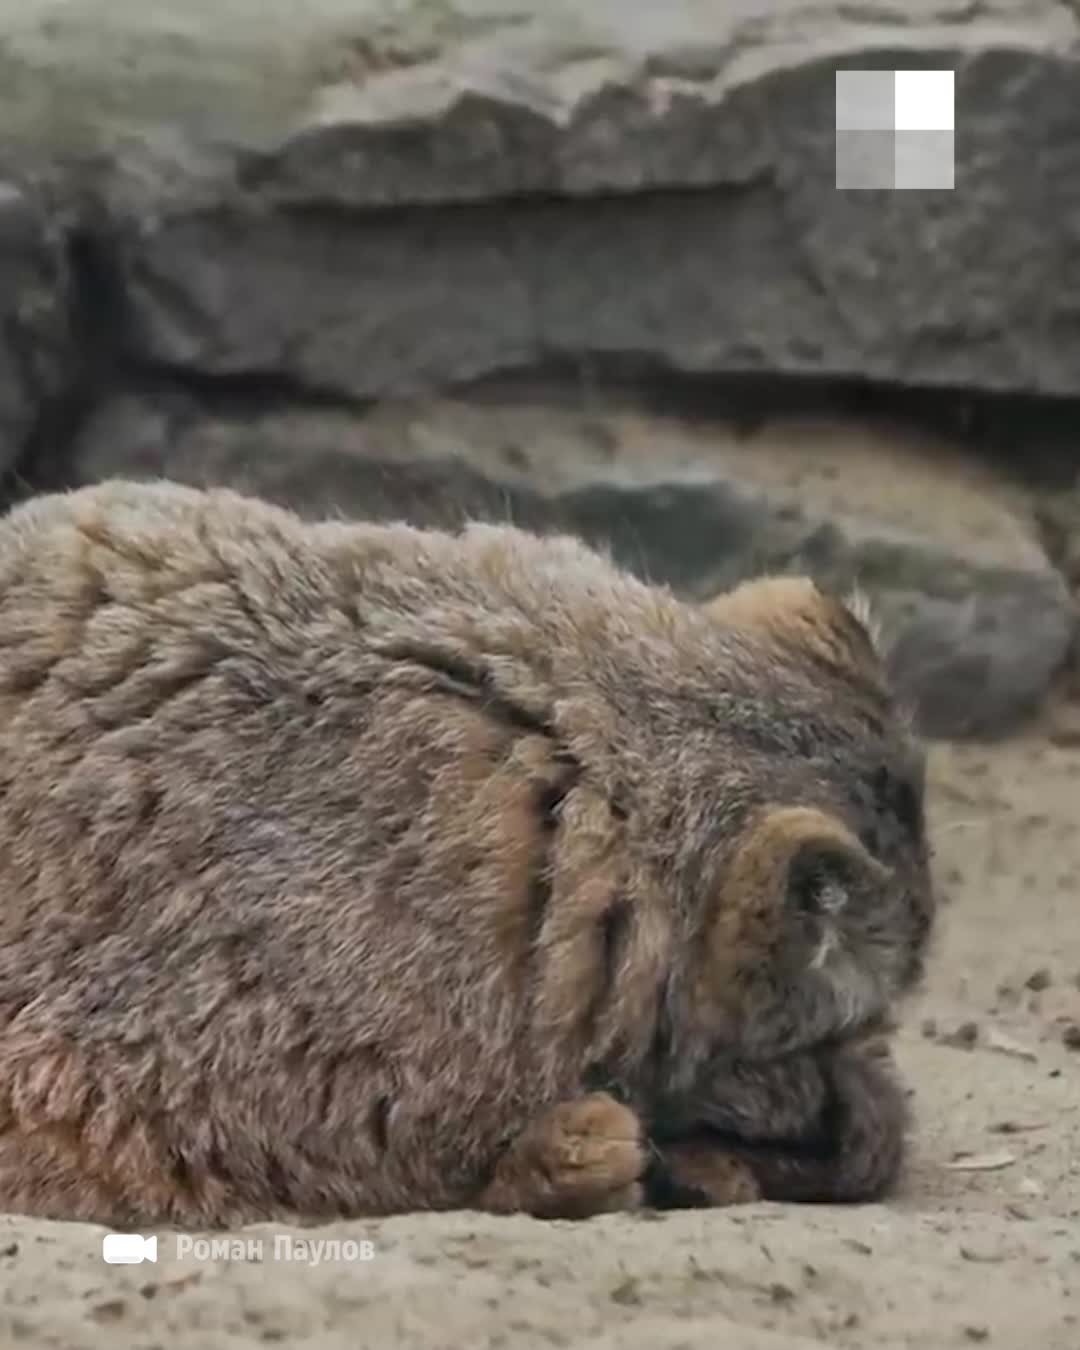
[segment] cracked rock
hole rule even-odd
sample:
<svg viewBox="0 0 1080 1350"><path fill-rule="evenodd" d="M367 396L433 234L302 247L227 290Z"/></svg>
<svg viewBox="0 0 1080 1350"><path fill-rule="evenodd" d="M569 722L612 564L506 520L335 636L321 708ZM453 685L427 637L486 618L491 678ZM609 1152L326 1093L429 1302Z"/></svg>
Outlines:
<svg viewBox="0 0 1080 1350"><path fill-rule="evenodd" d="M212 376L273 374L358 399L398 396L536 364L634 362L651 370L699 374L761 372L1046 394L1080 394L1080 327L1073 278L1080 268L1080 19L1054 0L834 4L716 0L463 1L452 6L323 3L299 10L234 0L209 14L185 17L180 41L148 4L110 13L97 38L74 22L18 26L4 52L12 76L0 90L0 151L81 163L109 213L113 277L130 324L128 351L141 362ZM835 70L903 65L955 70L955 191L853 192L835 189ZM19 0L31 16L42 0Z"/></svg>
<svg viewBox="0 0 1080 1350"><path fill-rule="evenodd" d="M63 387L70 374L68 291L64 253L37 210L19 188L0 180L0 475L9 471L18 461L42 413Z"/></svg>
<svg viewBox="0 0 1080 1350"><path fill-rule="evenodd" d="M1080 21L1076 6L1041 0L868 0L862 4L748 0L423 0L316 0L302 7L227 0L214 8L15 0L0 46L0 178L43 183L80 223L92 267L75 307L94 363L87 377L69 344L64 257L20 191L0 188L0 469L13 463L67 377L112 394L71 447L57 436L37 485L137 470L252 488L307 508L450 522L464 514L501 515L606 540L624 563L700 599L762 568L805 569L838 586L857 578L878 600L898 681L935 735L1002 731L1039 704L1074 632L1065 585L995 487L985 516L956 508L937 476L904 508L905 472L888 476L885 449L855 449L826 490L769 480L768 465L787 463L770 444L689 450L670 426L651 425L647 449L632 457L619 412L552 435L514 423L504 444L494 412L459 427L435 398L544 370L572 389L619 376L687 389L747 376L883 383L899 388L1080 396ZM926 66L955 70L956 189L936 192L846 192L835 189L835 70ZM399 424L407 399L420 400L413 423Z"/></svg>

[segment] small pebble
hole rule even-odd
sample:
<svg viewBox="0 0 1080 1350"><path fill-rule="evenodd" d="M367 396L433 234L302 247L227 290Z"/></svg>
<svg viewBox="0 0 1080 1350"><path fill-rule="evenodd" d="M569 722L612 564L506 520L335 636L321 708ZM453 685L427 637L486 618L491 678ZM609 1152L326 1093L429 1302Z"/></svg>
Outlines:
<svg viewBox="0 0 1080 1350"><path fill-rule="evenodd" d="M1080 1050L1080 1024L1074 1023L1070 1023L1063 1028L1062 1037L1063 1043L1068 1049L1075 1050Z"/></svg>
<svg viewBox="0 0 1080 1350"><path fill-rule="evenodd" d="M633 1276L628 1276L610 1291L610 1297L613 1302L626 1306L632 1306L641 1304L642 1300L637 1280Z"/></svg>
<svg viewBox="0 0 1080 1350"><path fill-rule="evenodd" d="M123 1299L116 1298L104 1301L94 1306L89 1310L89 1314L92 1319L100 1323L110 1323L120 1320L126 1316L127 1306Z"/></svg>
<svg viewBox="0 0 1080 1350"><path fill-rule="evenodd" d="M941 1037L941 1042L949 1046L970 1049L976 1044L979 1036L979 1027L976 1021L968 1021L963 1023L952 1032Z"/></svg>
<svg viewBox="0 0 1080 1350"><path fill-rule="evenodd" d="M959 1250L962 1258L970 1262L979 1263L997 1263L1004 1260L1004 1256L997 1252L980 1250L961 1245Z"/></svg>
<svg viewBox="0 0 1080 1350"><path fill-rule="evenodd" d="M1036 1061L1038 1056L1032 1048L1024 1045L992 1027L986 1039L987 1047L991 1050L1016 1058L1031 1061Z"/></svg>
<svg viewBox="0 0 1080 1350"><path fill-rule="evenodd" d="M1031 991L1039 992L1049 988L1052 982L1051 972L1047 967L1040 967L1030 974L1025 982L1026 987Z"/></svg>

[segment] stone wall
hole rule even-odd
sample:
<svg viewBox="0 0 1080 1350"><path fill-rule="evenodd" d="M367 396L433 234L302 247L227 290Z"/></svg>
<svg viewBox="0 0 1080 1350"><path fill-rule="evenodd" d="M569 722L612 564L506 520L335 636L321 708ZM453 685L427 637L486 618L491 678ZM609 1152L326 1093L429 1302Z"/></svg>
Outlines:
<svg viewBox="0 0 1080 1350"><path fill-rule="evenodd" d="M864 584L886 617L897 675L932 733L997 733L1038 705L1067 656L1075 619L1069 589L1043 550L1030 495L1012 474L965 462L931 437L838 425L825 436L777 412L782 392L869 382L915 398L925 390L1080 400L1080 25L1073 7L1016 0L858 5L718 0L439 3L107 0L14 0L0 25L0 457L12 496L125 472L237 484L312 510L450 523L473 513L584 533L636 569L698 598L762 569L807 568L833 585ZM956 71L956 189L951 192L837 192L832 168L835 69L949 66ZM766 381L749 435L725 398L749 379ZM663 412L643 398L661 387L669 392Z"/></svg>

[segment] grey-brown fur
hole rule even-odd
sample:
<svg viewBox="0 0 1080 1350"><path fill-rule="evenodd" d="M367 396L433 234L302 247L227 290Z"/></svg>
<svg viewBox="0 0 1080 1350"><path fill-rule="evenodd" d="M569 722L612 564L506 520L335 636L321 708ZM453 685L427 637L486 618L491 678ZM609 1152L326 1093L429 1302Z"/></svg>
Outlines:
<svg viewBox="0 0 1080 1350"><path fill-rule="evenodd" d="M747 1090L746 1068L781 1082L789 1065L859 1052L818 1048L874 1022L917 977L931 917L917 753L896 715L866 634L844 608L809 587L763 584L706 613L621 574L581 544L482 525L453 536L394 526L315 524L230 493L116 483L28 503L0 525L0 1208L118 1223L226 1224L278 1216L323 1217L464 1206L578 1215L637 1203L649 1152L642 1135L710 1127L741 1098L749 1131L776 1091Z"/></svg>
<svg viewBox="0 0 1080 1350"><path fill-rule="evenodd" d="M659 1147L648 1177L652 1200L660 1205L699 1206L753 1199L842 1202L875 1199L890 1191L902 1166L909 1115L904 1090L896 1075L885 1041L869 1039L863 1044L806 1051L769 1064L732 1064L694 1095L687 1111L654 1123Z"/></svg>

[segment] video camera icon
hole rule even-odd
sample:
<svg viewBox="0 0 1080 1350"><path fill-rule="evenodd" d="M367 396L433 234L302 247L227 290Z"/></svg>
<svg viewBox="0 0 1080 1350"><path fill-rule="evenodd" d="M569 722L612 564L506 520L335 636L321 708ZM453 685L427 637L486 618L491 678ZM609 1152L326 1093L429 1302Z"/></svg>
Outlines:
<svg viewBox="0 0 1080 1350"><path fill-rule="evenodd" d="M146 1237L136 1234L109 1233L103 1238L102 1247L103 1260L109 1264L138 1264L145 1260L157 1262L157 1236Z"/></svg>

